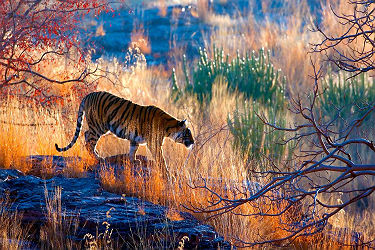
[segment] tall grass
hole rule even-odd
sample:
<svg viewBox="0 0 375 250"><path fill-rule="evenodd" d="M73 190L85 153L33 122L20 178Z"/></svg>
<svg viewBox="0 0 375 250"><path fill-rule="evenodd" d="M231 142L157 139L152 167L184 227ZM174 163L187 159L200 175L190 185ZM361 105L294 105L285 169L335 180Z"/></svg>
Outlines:
<svg viewBox="0 0 375 250"><path fill-rule="evenodd" d="M195 148L191 151L167 138L162 148L170 170L176 181L172 183L165 182L151 166L151 177L134 176L129 166L126 166L122 177L117 176L112 168L103 167L99 177L104 188L115 192L141 197L150 201L169 206L178 211L194 206L207 206L210 195L203 189L192 189L188 186L199 182L202 177L208 179L208 185L216 191L225 194L228 187L241 188L242 181L264 181L253 179L248 173L248 167L259 168L268 168L257 157L264 154L279 159L287 157L290 151L280 148L272 142L285 135L279 134L263 134L265 130L254 115L253 109L264 108L269 112L267 116L271 121L294 122L293 118L286 117L283 112L277 113L271 106L285 106L285 91L289 95L294 95L309 86L311 82L308 77L310 61L306 53L309 47L308 43L317 39L317 35L307 32L310 15L306 10L300 14L299 7L294 6L289 19L282 25L268 20L261 24L251 16L247 20L242 19L235 25L225 25L226 19L221 19L221 23L206 41L207 51L201 51L201 58L197 63L198 67L190 71L190 62L178 61L173 84L174 88L171 92L169 80L171 73L159 67L138 67L130 71L117 60L110 61L100 60L96 63L99 68L112 73L103 78L93 80L92 90L105 90L143 105L155 104L179 119L187 118L196 142ZM75 130L77 110L80 101L75 92L81 85L52 87L53 94L65 96L65 104L54 104L47 110L37 103L25 104L25 99L11 95L5 98L0 108L0 133L7 136L0 136L0 166L8 168L12 167L27 172L32 168L21 159L30 154L56 154L53 143L68 144ZM240 244L236 239L254 241L281 237L286 233L279 229L283 226L278 218L243 217L228 213L206 221L228 239ZM97 148L102 156L106 156L128 152L129 142L108 135L100 140ZM78 169L81 173L93 162L86 150L81 136L76 145L61 156L78 156L82 158L81 165L73 164L68 172ZM319 235L295 241L295 247L305 247L340 248L331 239ZM342 88L342 97L336 95L338 86L327 84L327 99L321 103L327 106L327 116L330 102L336 101L339 106L348 92L363 93L359 91ZM356 217L347 212L343 218L347 223L336 223L337 227L356 228L352 222L372 218L371 211ZM55 64L44 66L45 73L59 74L73 69L73 65L68 65L60 72ZM58 239L61 235L51 226L45 233L45 238ZM210 11L206 8L200 15L206 21L215 21L209 17ZM257 208L247 204L238 212L254 212ZM213 49L215 45L227 51L240 51L227 57L221 50ZM281 68L287 79L283 88L284 82L278 74L277 68ZM138 153L152 158L147 149L143 146ZM262 203L257 207L277 209L273 204ZM203 220L209 218L208 214L196 213L196 217ZM245 54L249 49L260 50L259 54ZM368 237L374 234L373 230L368 229L364 231ZM325 11L322 18L324 22L329 22L328 15ZM365 94L368 90L368 81L364 79ZM244 152L249 152L256 157L244 157ZM60 206L52 198L49 204ZM182 101L171 102L171 96ZM262 47L269 49L271 53L265 53ZM51 215L51 221L60 221ZM186 91L192 95L181 96ZM251 129L259 132L250 134ZM6 214L4 219L13 217ZM327 24L327 29L335 29ZM231 117L229 125L227 119Z"/></svg>
<svg viewBox="0 0 375 250"><path fill-rule="evenodd" d="M229 55L225 55L223 49L214 48L214 52L212 57L208 56L206 49L199 50L199 57L197 65L191 68L187 68L186 62L184 59L184 77L185 81L180 88L175 80L177 76L172 76L172 85L173 95L178 96L182 94L188 94L195 95L200 102L210 102L212 97L212 88L216 79L220 77L225 79L229 91L242 93L245 97L266 105L274 105L278 107L283 106L285 101L283 96L285 81L279 71L274 68L270 60L270 52L265 53L263 49L259 49L258 57L254 51L251 54L247 53L242 57L238 52L233 59L229 59ZM192 76L189 76L190 71Z"/></svg>
<svg viewBox="0 0 375 250"><path fill-rule="evenodd" d="M72 236L77 232L79 225L79 216L73 216L69 217L63 209L62 201L61 199L62 195L62 191L61 187L57 187L52 194L48 192L47 188L45 189L46 211L46 221L40 230L40 241L42 249L62 249L66 248L68 249L79 248L80 244L72 240Z"/></svg>
<svg viewBox="0 0 375 250"><path fill-rule="evenodd" d="M39 104L34 102L27 103L27 98L7 96L7 102L0 106L0 121L2 124L0 127L0 133L4 135L0 139L0 166L6 168L16 168L26 173L30 172L32 167L30 162L25 160L28 155L52 155L57 154L53 143L67 143L71 140L74 129L75 117L71 113L69 123L64 123L63 115L66 115L64 109L68 108L56 105L51 109L44 108ZM78 156L87 159L87 162L92 164L94 159L91 158L89 154L84 148L82 141L79 141L77 145L70 151L62 155L68 156ZM77 173L82 172L89 164L80 164L78 160L74 166L67 166ZM46 168L52 164L52 162L47 162L40 168Z"/></svg>
<svg viewBox="0 0 375 250"><path fill-rule="evenodd" d="M329 119L337 119L336 124L340 129L342 129L353 120L359 118L367 111L366 107L375 100L375 80L369 77L367 73L364 73L354 77L350 77L350 74L340 71L336 73L329 71L327 75L322 82L320 100L321 110L324 116ZM373 116L369 116L365 121L366 124Z"/></svg>
<svg viewBox="0 0 375 250"><path fill-rule="evenodd" d="M0 201L0 249L8 249L12 250L23 249L30 247L30 241L31 235L30 226L26 226L21 223L22 214L20 214L17 212L11 212L10 208L12 204L10 200L6 197L3 197Z"/></svg>
<svg viewBox="0 0 375 250"><path fill-rule="evenodd" d="M187 95L195 97L203 105L199 111L205 114L205 109L212 99L214 85L218 84L227 91L243 98L239 98L233 113L229 115L227 122L230 131L233 136L232 142L234 149L241 152L243 157L249 157L259 160L265 157L265 156L277 161L284 158L286 154L290 156L290 152L282 143L284 136L283 132L274 132L259 119L254 112L267 112L267 119L270 119L274 124L277 120L282 125L286 126L286 98L284 93L285 79L281 75L281 71L274 68L270 60L270 51L265 54L264 49L260 49L257 57L254 51L251 54L247 53L242 57L238 52L231 60L229 55L224 56L224 50L215 48L211 59L205 49L200 50L200 55L196 66L188 69L185 57L183 64L184 81L183 84L178 84L176 79L175 70L172 74L172 96L175 101L182 98Z"/></svg>
<svg viewBox="0 0 375 250"><path fill-rule="evenodd" d="M272 9L272 1L262 1L264 15L264 19L260 20L250 11L249 15L243 16L240 14L236 17L228 19L227 23L219 23L212 32L207 32L205 42L206 47L209 48L208 54L212 55L214 46L222 48L226 51L239 51L241 55L252 50L258 51L263 47L271 51L270 56L270 60L276 69L282 69L283 73L286 77L286 89L288 94L293 96L297 94L301 91L305 91L311 86L312 82L309 76L311 67L309 57L318 63L321 61L321 56L314 54L307 54L311 50L310 44L319 40L319 34L311 32L314 24L315 18L310 12L310 8L307 0L298 1L294 0L287 0L285 1L280 1L284 8L277 9ZM324 15L328 15L330 11L328 5L324 8ZM332 31L335 28L332 24ZM280 19L276 18L278 15ZM345 2L340 0L339 2Z"/></svg>
<svg viewBox="0 0 375 250"><path fill-rule="evenodd" d="M259 170L264 171L268 170L271 164L263 164L263 159L267 159L280 165L281 160L290 160L293 152L293 143L285 144L287 134L283 131L276 131L263 123L258 116L259 115L264 116L272 124L276 124L279 126L284 127L288 124L290 120L283 109L280 110L272 106L267 108L260 105L257 103L245 102L242 104L237 104L236 109L233 114L228 116L228 125L233 137L233 143L234 149L240 151L245 159L255 159L259 161Z"/></svg>

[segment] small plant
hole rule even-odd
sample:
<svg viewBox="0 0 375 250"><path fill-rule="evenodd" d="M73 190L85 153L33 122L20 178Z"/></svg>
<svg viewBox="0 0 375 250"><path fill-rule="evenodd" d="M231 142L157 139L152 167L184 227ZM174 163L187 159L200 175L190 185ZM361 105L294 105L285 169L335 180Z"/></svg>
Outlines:
<svg viewBox="0 0 375 250"><path fill-rule="evenodd" d="M285 135L284 131L273 131L273 129L263 123L256 114L264 113L267 119L271 123L277 123L284 127L287 123L287 119L285 113L274 107L265 108L256 103L244 102L241 107L237 105L236 111L233 114L228 116L228 125L233 137L233 147L242 153L243 157L247 158L260 160L265 156L274 161L279 162L283 159L290 159L292 151L292 145L283 145L283 140L285 140Z"/></svg>
<svg viewBox="0 0 375 250"><path fill-rule="evenodd" d="M86 249L113 249L114 245L113 246L112 235L113 229L110 229L110 224L105 221L101 224L105 225L105 229L104 233L100 233L95 236L89 233L87 233L84 237L85 242L84 244ZM111 208L107 213L107 217L109 216L108 215L111 210Z"/></svg>
<svg viewBox="0 0 375 250"><path fill-rule="evenodd" d="M188 242L190 240L189 237L185 235L185 236L182 237L178 243L178 248L176 249L180 250L183 250L185 246L185 241Z"/></svg>
<svg viewBox="0 0 375 250"><path fill-rule="evenodd" d="M177 83L175 72L173 70L172 79L172 95L174 99L178 99L184 94L196 95L200 103L206 102L209 103L212 96L212 87L218 77L223 77L226 79L228 90L232 92L238 92L243 93L246 98L259 102L268 106L270 105L279 107L283 106L285 101L284 92L285 78L280 77L280 71L274 69L270 61L270 51L265 54L264 49L259 50L258 58L255 52L247 53L243 58L238 52L233 59L229 59L229 56L224 56L224 51L220 49L214 48L213 58L209 58L206 50L202 48L199 52L199 59L197 65L192 71L192 75L190 80L185 57L183 59L184 84L181 91Z"/></svg>
<svg viewBox="0 0 375 250"><path fill-rule="evenodd" d="M326 78L323 79L322 84L322 93L320 96L320 103L322 114L325 117L331 120L337 117L336 124L340 129L352 120L356 119L362 116L367 110L365 107L369 105L375 98L375 79L370 80L367 74L365 73L352 77L347 72L339 71L337 74L329 71ZM365 121L365 122L369 120L368 116Z"/></svg>
<svg viewBox="0 0 375 250"><path fill-rule="evenodd" d="M178 85L175 71L172 72L172 97L175 101L179 99L184 95L189 95L196 96L200 104L207 104L211 102L213 94L213 85L218 82L224 82L229 92L233 93L237 93L244 96L245 103L236 105L236 110L232 115L228 117L228 125L233 136L233 147L241 152L244 157L260 159L266 156L278 161L282 159L289 152L284 145L274 143L285 136L279 132L274 133L264 126L261 120L255 115L254 111L258 112L263 108L270 120L281 120L285 123L285 116L286 98L284 94L285 78L282 78L280 72L274 68L270 61L270 52L265 53L264 49L260 49L258 55L253 51L242 57L238 52L232 60L228 55L224 57L224 51L220 49L214 48L213 57L209 57L205 49L200 50L200 56L196 67L193 69L190 78L185 56L183 60L184 85L181 89ZM224 79L220 81L217 79Z"/></svg>
<svg viewBox="0 0 375 250"><path fill-rule="evenodd" d="M79 216L68 216L66 212L63 208L62 201L62 187L56 187L54 191L51 195L46 187L45 188L46 214L46 223L41 227L40 232L40 238L41 248L46 249L63 249L65 248L70 249L77 248L79 244L73 240L70 236L76 235L78 229L79 223Z"/></svg>

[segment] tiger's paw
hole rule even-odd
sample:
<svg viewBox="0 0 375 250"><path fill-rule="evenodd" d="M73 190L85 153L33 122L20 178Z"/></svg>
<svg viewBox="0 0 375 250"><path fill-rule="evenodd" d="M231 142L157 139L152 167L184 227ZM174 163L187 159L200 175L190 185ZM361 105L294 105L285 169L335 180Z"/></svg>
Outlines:
<svg viewBox="0 0 375 250"><path fill-rule="evenodd" d="M134 160L130 162L132 163L132 164L137 167L141 166L142 164L141 160L137 159Z"/></svg>

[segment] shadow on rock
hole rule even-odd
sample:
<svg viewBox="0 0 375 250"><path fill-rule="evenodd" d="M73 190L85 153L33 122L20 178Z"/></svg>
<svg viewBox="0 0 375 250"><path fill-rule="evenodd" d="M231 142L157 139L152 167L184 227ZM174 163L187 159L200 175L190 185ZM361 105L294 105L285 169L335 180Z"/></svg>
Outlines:
<svg viewBox="0 0 375 250"><path fill-rule="evenodd" d="M162 248L176 248L183 240L185 248L211 249L224 248L230 248L229 243L224 241L214 230L211 226L202 224L188 213L180 212L180 220L171 220L166 217L169 208L131 197L126 197L103 190L95 172L88 172L86 176L81 178L68 178L61 174L45 179L30 175L26 175L16 170L10 170L0 169L0 197L8 196L13 203L11 209L22 213L23 217L22 221L26 224L32 223L36 235L34 241L38 242L38 233L48 220L48 212L46 206L47 194L55 193L57 189L61 188L61 212L65 214L63 218L77 218L77 227L73 235L67 235L83 246L89 234L94 236L111 230L110 238L117 242L124 248L134 248L141 242L151 247ZM36 165L38 161L50 160L52 164L62 171L67 162L74 159L55 156L31 156L30 158ZM126 156L117 156L108 160L104 163L118 168L127 164ZM141 157L139 167L147 166L147 159Z"/></svg>

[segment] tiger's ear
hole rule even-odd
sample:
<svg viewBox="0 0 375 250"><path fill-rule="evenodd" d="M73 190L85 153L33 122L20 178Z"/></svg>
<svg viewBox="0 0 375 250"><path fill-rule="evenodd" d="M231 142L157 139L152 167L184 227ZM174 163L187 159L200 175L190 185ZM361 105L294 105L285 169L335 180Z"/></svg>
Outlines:
<svg viewBox="0 0 375 250"><path fill-rule="evenodd" d="M185 126L186 122L186 119L183 120L178 123L178 126L182 127Z"/></svg>

